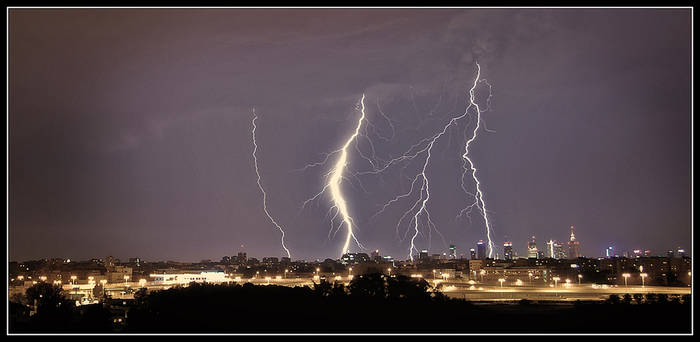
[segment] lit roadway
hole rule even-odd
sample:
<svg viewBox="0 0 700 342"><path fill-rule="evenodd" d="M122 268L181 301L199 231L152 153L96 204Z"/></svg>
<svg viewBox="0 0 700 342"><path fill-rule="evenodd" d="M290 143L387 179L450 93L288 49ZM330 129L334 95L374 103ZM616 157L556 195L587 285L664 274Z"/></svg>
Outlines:
<svg viewBox="0 0 700 342"><path fill-rule="evenodd" d="M680 295L691 294L691 287L645 286L606 285L567 283L562 283L537 286L522 282L518 284L511 281L504 281L502 287L498 282L494 284L463 280L426 279L431 286L436 286L447 296L453 298L461 298L474 301L511 301L523 299L536 300L571 301L578 300L602 300L608 298L610 294L617 294L621 296L627 293L632 294L641 294L652 293L674 295ZM305 286L313 287L313 283L319 283L319 277L307 278L258 277L260 278L230 279L230 283L251 283L255 285ZM126 287L124 283L106 284L105 291L115 298L133 298L133 294L123 293L128 286L135 290L144 286L149 290L160 290L183 284L145 282L147 283L129 282ZM347 276L325 278L330 282L336 281L348 285L351 279ZM87 284L79 286L79 292L85 292L93 287ZM67 285L63 288L69 291L78 285Z"/></svg>

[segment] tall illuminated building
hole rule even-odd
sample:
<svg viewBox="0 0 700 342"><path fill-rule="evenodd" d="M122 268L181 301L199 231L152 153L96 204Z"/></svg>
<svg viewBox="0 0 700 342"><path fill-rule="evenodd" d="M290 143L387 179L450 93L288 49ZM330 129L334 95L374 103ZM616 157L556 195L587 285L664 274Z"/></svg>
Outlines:
<svg viewBox="0 0 700 342"><path fill-rule="evenodd" d="M567 255L564 248L564 245L556 241L554 241L554 258L559 259L566 259L567 257Z"/></svg>
<svg viewBox="0 0 700 342"><path fill-rule="evenodd" d="M533 235L528 243L528 258L537 258L538 256L538 251L536 243L535 236Z"/></svg>
<svg viewBox="0 0 700 342"><path fill-rule="evenodd" d="M555 249L554 250L555 241L550 239L547 243L546 241L546 252L545 256L549 258L556 258Z"/></svg>
<svg viewBox="0 0 700 342"><path fill-rule="evenodd" d="M471 248L470 251L470 259L474 260L477 259L476 253L475 249Z"/></svg>
<svg viewBox="0 0 700 342"><path fill-rule="evenodd" d="M449 258L453 259L457 259L456 246L454 245L450 245L449 248Z"/></svg>
<svg viewBox="0 0 700 342"><path fill-rule="evenodd" d="M605 251L605 254L607 258L611 258L614 257L614 248L613 246L609 246Z"/></svg>
<svg viewBox="0 0 700 342"><path fill-rule="evenodd" d="M574 225L570 226L570 239L568 243L568 259L577 259L577 258L581 257L579 242L580 241L576 241L574 233Z"/></svg>
<svg viewBox="0 0 700 342"><path fill-rule="evenodd" d="M486 247L482 239L477 242L477 259L486 259Z"/></svg>
<svg viewBox="0 0 700 342"><path fill-rule="evenodd" d="M508 241L504 242L504 259L509 261L513 259L513 253L512 242Z"/></svg>

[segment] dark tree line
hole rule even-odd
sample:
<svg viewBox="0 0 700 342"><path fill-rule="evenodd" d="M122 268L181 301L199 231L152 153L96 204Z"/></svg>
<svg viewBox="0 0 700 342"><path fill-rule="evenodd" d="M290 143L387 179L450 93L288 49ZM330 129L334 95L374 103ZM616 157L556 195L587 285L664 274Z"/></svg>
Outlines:
<svg viewBox="0 0 700 342"><path fill-rule="evenodd" d="M400 276L388 277L380 273L355 277L348 285L323 281L311 287L262 286L249 284L196 284L151 292L141 289L136 292L134 303L128 308L127 317L123 325L114 324L110 310L102 305L76 306L62 296L60 288L42 283L29 289L22 303L10 303L10 331L55 332L195 332L199 333L332 332L338 333L379 332L387 333L438 332L486 333L494 332L687 332L690 328L690 296L679 298L659 294L612 296L604 302L578 302L574 305L547 304L521 300L520 305L506 304L475 305L462 299L451 299L431 287L426 281ZM36 308L36 314L29 316L29 308Z"/></svg>

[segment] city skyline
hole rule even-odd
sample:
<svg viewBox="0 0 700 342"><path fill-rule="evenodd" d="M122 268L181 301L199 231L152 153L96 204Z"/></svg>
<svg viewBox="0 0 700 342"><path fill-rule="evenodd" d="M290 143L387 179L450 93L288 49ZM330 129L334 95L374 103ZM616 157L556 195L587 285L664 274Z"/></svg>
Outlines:
<svg viewBox="0 0 700 342"><path fill-rule="evenodd" d="M430 9L214 9L12 9L8 12L8 90L9 108L8 241L10 261L65 257L81 260L108 255L156 260L197 260L217 258L241 251L260 256L284 256L288 247L292 260L337 259L351 237L332 218L331 201L324 195L302 208L302 204L326 185L333 162L347 169L333 175L339 185L333 195L348 199L344 222L353 222L357 244L350 244L349 253L379 251L401 260L425 250L465 255L490 252L489 240L503 259L503 242L510 241L515 255L528 256L527 241L535 236L537 251L547 255L547 242L557 240L565 252L571 248L569 227L576 226L577 254L597 257L613 245L612 254L641 249L660 254L680 246L691 256L691 51L690 12L686 9ZM432 136L430 164L424 154L381 175L368 173ZM422 201L425 192L396 197L412 188L419 174L430 183L430 201ZM478 180L464 176L465 140L467 147ZM412 201L422 202L427 211L411 211ZM470 206L470 193L479 193L480 205ZM280 246L280 231L271 222L285 228L284 246ZM478 212L487 203L488 224ZM250 140L253 114L256 145ZM400 221L405 212L415 221Z"/></svg>

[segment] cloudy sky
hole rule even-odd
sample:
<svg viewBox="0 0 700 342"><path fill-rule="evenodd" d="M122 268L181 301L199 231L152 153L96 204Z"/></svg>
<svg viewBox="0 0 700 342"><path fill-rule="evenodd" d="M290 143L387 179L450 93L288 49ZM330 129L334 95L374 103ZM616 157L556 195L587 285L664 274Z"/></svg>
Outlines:
<svg viewBox="0 0 700 342"><path fill-rule="evenodd" d="M279 232L265 216L253 166L251 132L252 107L256 109L259 168L270 212L286 231L286 242L293 259L337 258L344 242L344 226L334 235L329 218L330 196L323 195L302 209L302 203L324 188L324 177L338 157L332 154L327 164L298 171L340 147L354 130L359 117L358 102L364 92L367 120L356 145L349 150L348 178L341 183L364 250L351 243L351 251L374 251L406 259L413 225L400 217L419 199L417 190L374 217L385 202L409 190L412 180L425 161L424 153L379 175L349 176L351 172L369 171L373 166L359 156L375 150L376 162L400 156L412 145L441 131L450 119L465 112L478 64L492 94L487 108L488 86L481 81L474 97L484 110L477 138L470 146L497 246L510 239L519 255L525 255L528 236L536 235L540 248L550 239L566 241L572 224L586 256L599 256L609 244L620 251L642 248L659 253L678 246L691 249L691 22L689 9L19 9L9 9L9 249L11 261L55 256L79 259L107 256L189 261L212 259L246 250L250 256L283 256ZM477 122L474 112L449 128L434 145L426 172L431 191L427 207L437 232L421 222L415 247L439 254L452 243L462 255L487 233L477 210L469 218L456 216L472 199L459 188L465 142ZM474 182L465 177L466 189L474 192Z"/></svg>

